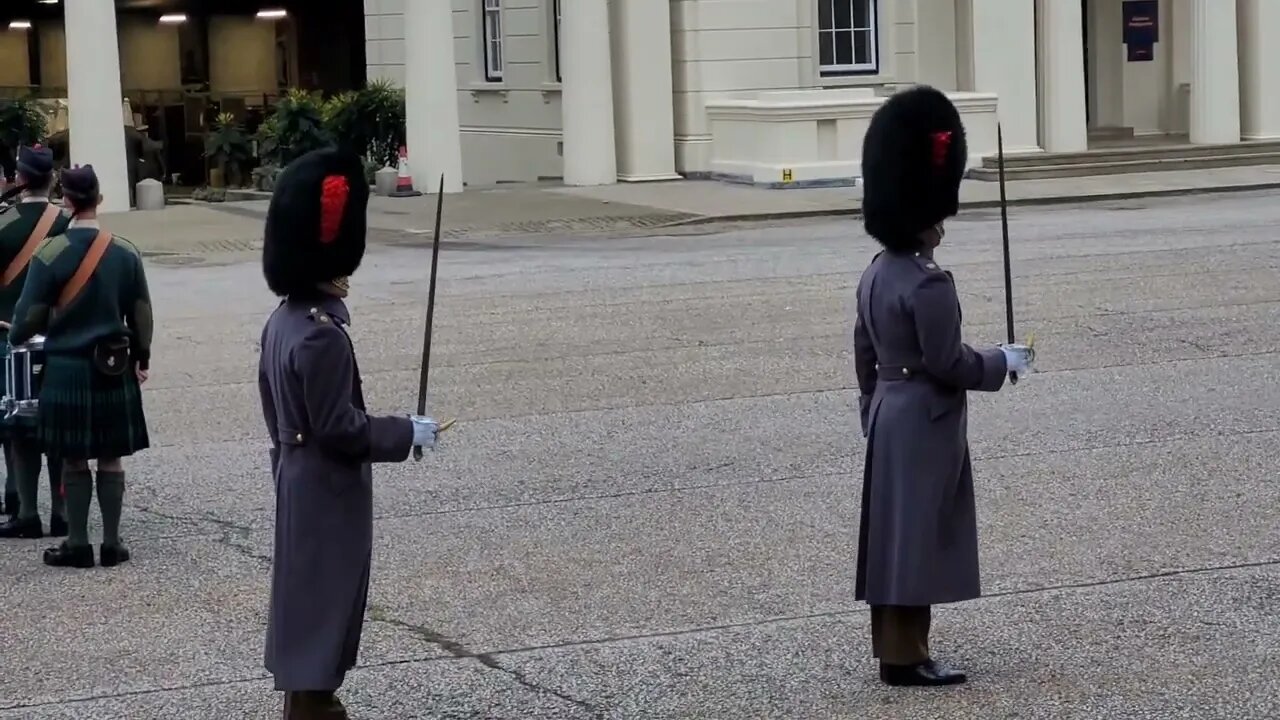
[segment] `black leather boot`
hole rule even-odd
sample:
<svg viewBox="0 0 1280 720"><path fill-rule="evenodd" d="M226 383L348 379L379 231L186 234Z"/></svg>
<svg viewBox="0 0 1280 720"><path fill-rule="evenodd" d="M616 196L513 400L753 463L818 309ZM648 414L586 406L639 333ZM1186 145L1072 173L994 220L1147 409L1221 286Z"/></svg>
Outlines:
<svg viewBox="0 0 1280 720"><path fill-rule="evenodd" d="M284 720L350 720L345 708L332 692L320 691L296 691L286 693L284 712Z"/></svg>
<svg viewBox="0 0 1280 720"><path fill-rule="evenodd" d="M22 519L14 518L0 525L0 539L41 539L43 535L41 520L37 517Z"/></svg>
<svg viewBox="0 0 1280 720"><path fill-rule="evenodd" d="M95 564L92 545L80 546L69 546L65 542L57 547L46 549L43 555L43 560L46 565L57 567L70 567L82 569L92 568Z"/></svg>
<svg viewBox="0 0 1280 720"><path fill-rule="evenodd" d="M109 545L103 544L100 548L99 562L102 567L113 567L129 561L130 557L129 551L123 544Z"/></svg>
<svg viewBox="0 0 1280 720"><path fill-rule="evenodd" d="M967 678L965 674L944 667L930 659L914 665L899 665L881 664L880 673L881 680L890 686L942 686L960 684L966 682Z"/></svg>

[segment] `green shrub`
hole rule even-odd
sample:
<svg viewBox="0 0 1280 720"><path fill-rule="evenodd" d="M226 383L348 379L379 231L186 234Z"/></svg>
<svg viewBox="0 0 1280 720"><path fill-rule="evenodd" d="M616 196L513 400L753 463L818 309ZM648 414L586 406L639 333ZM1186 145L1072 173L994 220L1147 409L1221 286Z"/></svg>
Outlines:
<svg viewBox="0 0 1280 720"><path fill-rule="evenodd" d="M333 145L333 137L325 127L323 107L323 102L318 95L292 88L279 102L274 113L265 120L259 129L257 137L259 144L259 157L265 162L282 166L311 151Z"/></svg>
<svg viewBox="0 0 1280 720"><path fill-rule="evenodd" d="M0 143L15 150L21 146L31 146L42 141L46 135L48 124L48 118L34 96L26 96L0 102Z"/></svg>
<svg viewBox="0 0 1280 720"><path fill-rule="evenodd" d="M326 132L339 144L357 153L379 168L396 163L400 147L406 143L404 91L383 80L370 83L359 91L348 91L335 95L324 103L323 114Z"/></svg>

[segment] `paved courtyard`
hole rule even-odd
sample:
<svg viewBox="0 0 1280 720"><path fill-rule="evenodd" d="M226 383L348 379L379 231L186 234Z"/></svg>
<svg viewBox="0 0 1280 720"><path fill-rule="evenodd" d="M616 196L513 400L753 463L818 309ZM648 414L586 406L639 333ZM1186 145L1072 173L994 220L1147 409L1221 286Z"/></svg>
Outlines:
<svg viewBox="0 0 1280 720"><path fill-rule="evenodd" d="M343 692L356 718L859 719L1273 718L1280 712L1280 502L1275 447L1280 435L1280 205L1270 193L1015 210L1012 220L1019 333L1036 332L1041 373L996 395L973 395L969 423L977 476L985 598L936 612L935 654L971 672L970 685L945 691L893 691L879 686L868 650L868 612L852 599L861 458L850 348L852 286L875 249L853 220L694 229L666 237L511 237L451 240L442 252L431 409L460 422L424 461L377 468L374 584L361 664ZM217 720L276 717L280 704L261 665L274 499L255 381L257 335L273 304L254 259L236 255L177 265L154 257L149 268L159 327L151 381L144 392L154 447L130 461L125 530L135 561L116 570L56 571L39 564L44 541L0 544L0 719ZM354 282L353 332L373 409L407 413L415 401L429 250L402 244L376 244ZM969 342L998 343L1004 334L998 212L982 210L951 221L941 260L959 280Z"/></svg>

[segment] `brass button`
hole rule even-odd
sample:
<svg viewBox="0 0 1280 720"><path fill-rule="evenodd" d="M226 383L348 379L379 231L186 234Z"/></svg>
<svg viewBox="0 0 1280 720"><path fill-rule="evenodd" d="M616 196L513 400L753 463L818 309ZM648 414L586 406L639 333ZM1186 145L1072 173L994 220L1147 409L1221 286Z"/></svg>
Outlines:
<svg viewBox="0 0 1280 720"><path fill-rule="evenodd" d="M303 434L299 433L294 437L296 437L296 441L300 443L301 442L303 441Z"/></svg>

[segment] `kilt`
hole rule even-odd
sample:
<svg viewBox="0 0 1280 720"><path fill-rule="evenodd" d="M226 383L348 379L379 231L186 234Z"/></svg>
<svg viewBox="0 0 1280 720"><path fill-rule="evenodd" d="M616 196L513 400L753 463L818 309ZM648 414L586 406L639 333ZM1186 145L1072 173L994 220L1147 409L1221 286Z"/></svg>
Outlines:
<svg viewBox="0 0 1280 720"><path fill-rule="evenodd" d="M149 446L149 438L142 406L141 391L135 374L131 370L113 378L96 370L89 355L46 353L36 421L36 433L44 452L68 460L81 460L126 457Z"/></svg>

